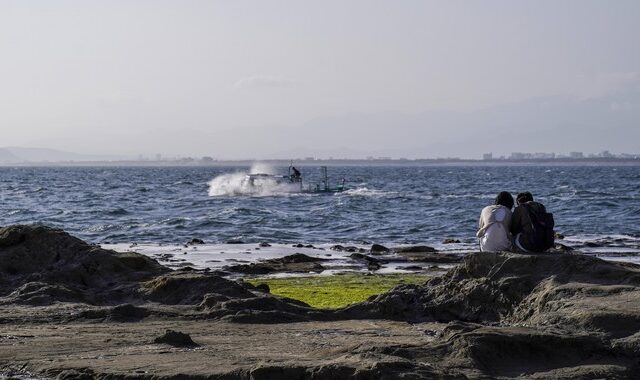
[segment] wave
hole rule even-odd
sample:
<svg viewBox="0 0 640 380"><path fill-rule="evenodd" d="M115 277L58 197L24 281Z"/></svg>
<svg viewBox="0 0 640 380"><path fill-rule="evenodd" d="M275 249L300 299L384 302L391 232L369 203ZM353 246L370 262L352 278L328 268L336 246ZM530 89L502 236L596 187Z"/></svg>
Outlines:
<svg viewBox="0 0 640 380"><path fill-rule="evenodd" d="M193 225L194 228L211 227L226 227L235 225L231 222L216 220L204 220L206 221L201 221Z"/></svg>
<svg viewBox="0 0 640 380"><path fill-rule="evenodd" d="M6 211L6 216L12 216L22 214L34 214L38 212L32 210L26 209L14 209L16 210L11 210L7 212Z"/></svg>
<svg viewBox="0 0 640 380"><path fill-rule="evenodd" d="M183 226L182 225L189 222L193 219L189 217L174 217L170 218L167 218L163 219L156 223L158 225Z"/></svg>
<svg viewBox="0 0 640 380"><path fill-rule="evenodd" d="M392 196L400 194L394 191L387 191L372 189L365 187L360 187L358 188L345 190L342 194L353 196L366 196L377 197Z"/></svg>
<svg viewBox="0 0 640 380"><path fill-rule="evenodd" d="M433 198L454 199L495 199L496 195L492 193L490 194L473 193L455 194L446 194L434 193L430 196ZM422 197L428 197L427 195Z"/></svg>
<svg viewBox="0 0 640 380"><path fill-rule="evenodd" d="M100 224L96 225L90 226L84 230L95 233L96 232L104 232L114 230L119 230L123 229L123 225L111 224Z"/></svg>
<svg viewBox="0 0 640 380"><path fill-rule="evenodd" d="M573 193L577 197L585 198L600 197L615 197L618 195L610 192L602 191L582 190L578 190Z"/></svg>
<svg viewBox="0 0 640 380"><path fill-rule="evenodd" d="M566 236L564 240L566 241L578 243L583 243L595 241L604 242L616 242L620 243L624 242L629 243L640 243L640 236L636 236L625 234L575 234L577 235Z"/></svg>
<svg viewBox="0 0 640 380"><path fill-rule="evenodd" d="M128 215L129 213L128 211L122 208L116 208L106 212L107 215L114 216Z"/></svg>

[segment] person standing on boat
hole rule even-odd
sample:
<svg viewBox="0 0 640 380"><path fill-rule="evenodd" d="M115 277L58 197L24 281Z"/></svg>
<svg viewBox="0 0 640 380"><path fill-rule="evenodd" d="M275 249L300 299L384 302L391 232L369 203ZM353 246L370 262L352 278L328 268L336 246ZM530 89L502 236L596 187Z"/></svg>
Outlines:
<svg viewBox="0 0 640 380"><path fill-rule="evenodd" d="M292 177L293 179L297 179L296 180L301 178L301 173L298 169L293 166L291 166L292 172L293 172Z"/></svg>
<svg viewBox="0 0 640 380"><path fill-rule="evenodd" d="M494 204L486 207L482 210L479 222L479 229L476 235L479 239L480 247L480 251L509 251L512 247L512 240L510 231L512 214L512 210L514 203L513 197L509 192L503 191L496 196Z"/></svg>

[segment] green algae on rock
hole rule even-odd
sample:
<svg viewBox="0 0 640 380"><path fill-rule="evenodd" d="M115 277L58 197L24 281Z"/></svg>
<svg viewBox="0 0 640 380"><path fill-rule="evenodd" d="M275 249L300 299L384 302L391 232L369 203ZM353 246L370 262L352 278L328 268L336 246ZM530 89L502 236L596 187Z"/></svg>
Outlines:
<svg viewBox="0 0 640 380"><path fill-rule="evenodd" d="M257 278L246 280L254 285L266 284L272 294L298 300L316 308L335 309L364 301L371 297L388 291L396 286L406 284L421 284L427 281L430 277L423 274L394 274L376 275L351 273L352 274L340 274L329 276L315 276L272 278Z"/></svg>

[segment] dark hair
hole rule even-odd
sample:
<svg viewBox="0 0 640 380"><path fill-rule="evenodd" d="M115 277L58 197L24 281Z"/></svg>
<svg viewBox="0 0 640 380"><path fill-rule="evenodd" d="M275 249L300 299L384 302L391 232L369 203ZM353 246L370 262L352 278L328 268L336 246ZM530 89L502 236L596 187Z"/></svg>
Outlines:
<svg viewBox="0 0 640 380"><path fill-rule="evenodd" d="M522 192L517 195L517 203L520 204L528 202L533 201L533 197L531 193L529 192Z"/></svg>
<svg viewBox="0 0 640 380"><path fill-rule="evenodd" d="M506 191L502 191L496 196L494 204L498 205L502 205L510 209L513 208L514 202L512 195L508 192Z"/></svg>

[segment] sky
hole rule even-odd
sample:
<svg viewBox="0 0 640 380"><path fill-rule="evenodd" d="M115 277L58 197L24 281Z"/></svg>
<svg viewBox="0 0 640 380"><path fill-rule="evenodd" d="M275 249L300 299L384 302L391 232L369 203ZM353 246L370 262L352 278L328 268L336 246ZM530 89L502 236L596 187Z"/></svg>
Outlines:
<svg viewBox="0 0 640 380"><path fill-rule="evenodd" d="M479 157L483 152L602 151L640 153L640 1L553 0L549 1L374 1L264 1L162 1L19 1L0 1L0 146L46 147L87 154L212 156L218 158L283 158L307 156Z"/></svg>

